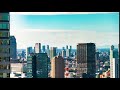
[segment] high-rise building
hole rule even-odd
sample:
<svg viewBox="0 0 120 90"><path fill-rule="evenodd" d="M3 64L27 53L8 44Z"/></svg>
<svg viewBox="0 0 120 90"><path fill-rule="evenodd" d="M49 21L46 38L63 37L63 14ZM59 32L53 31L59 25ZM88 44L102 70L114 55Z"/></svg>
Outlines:
<svg viewBox="0 0 120 90"><path fill-rule="evenodd" d="M100 52L96 51L96 56L95 54L96 58L95 57L96 61L96 71L99 71L100 67L100 62L99 57L99 53Z"/></svg>
<svg viewBox="0 0 120 90"><path fill-rule="evenodd" d="M16 38L14 36L10 36L10 56L11 60L16 60L17 58L17 47Z"/></svg>
<svg viewBox="0 0 120 90"><path fill-rule="evenodd" d="M25 58L26 56L26 52L23 50L21 54L22 58Z"/></svg>
<svg viewBox="0 0 120 90"><path fill-rule="evenodd" d="M47 53L37 53L33 55L35 56L34 57L32 61L32 74L33 78L48 78L48 58Z"/></svg>
<svg viewBox="0 0 120 90"><path fill-rule="evenodd" d="M45 53L46 52L45 49L45 45L43 45L42 48L42 52Z"/></svg>
<svg viewBox="0 0 120 90"><path fill-rule="evenodd" d="M110 60L110 78L119 78L119 59L118 58L114 58Z"/></svg>
<svg viewBox="0 0 120 90"><path fill-rule="evenodd" d="M94 78L95 76L96 68L96 64L95 57L96 47L94 43L79 43L77 46L77 60L78 68L77 66L78 70L78 76L84 78Z"/></svg>
<svg viewBox="0 0 120 90"><path fill-rule="evenodd" d="M68 45L66 45L66 49L68 49Z"/></svg>
<svg viewBox="0 0 120 90"><path fill-rule="evenodd" d="M119 78L119 61L117 53L118 53L115 49L113 45L112 45L110 49L110 77L113 78Z"/></svg>
<svg viewBox="0 0 120 90"><path fill-rule="evenodd" d="M35 54L30 53L32 54L27 55L27 78L33 78L33 74L32 71L33 73L32 68L32 64L33 60L35 60L36 59L34 55Z"/></svg>
<svg viewBox="0 0 120 90"><path fill-rule="evenodd" d="M41 53L41 43L36 43L35 46L35 53Z"/></svg>
<svg viewBox="0 0 120 90"><path fill-rule="evenodd" d="M64 48L62 51L62 57L66 57L66 52Z"/></svg>
<svg viewBox="0 0 120 90"><path fill-rule="evenodd" d="M32 53L33 53L32 47L27 47L27 56Z"/></svg>
<svg viewBox="0 0 120 90"><path fill-rule="evenodd" d="M66 49L66 57L69 57L70 55L70 49Z"/></svg>
<svg viewBox="0 0 120 90"><path fill-rule="evenodd" d="M61 56L58 56L54 57L51 61L51 78L64 78L64 74L65 70L64 71L65 65L64 60Z"/></svg>
<svg viewBox="0 0 120 90"><path fill-rule="evenodd" d="M50 60L57 55L56 51L56 47L51 47L50 50Z"/></svg>
<svg viewBox="0 0 120 90"><path fill-rule="evenodd" d="M49 45L47 45L46 54L47 52L48 57L50 57L50 54Z"/></svg>
<svg viewBox="0 0 120 90"><path fill-rule="evenodd" d="M72 50L72 46L70 46L71 51Z"/></svg>
<svg viewBox="0 0 120 90"><path fill-rule="evenodd" d="M47 45L47 49L49 50L49 45Z"/></svg>
<svg viewBox="0 0 120 90"><path fill-rule="evenodd" d="M9 12L7 13L8 12L4 13L0 13L0 78L9 78L10 76L10 17Z"/></svg>

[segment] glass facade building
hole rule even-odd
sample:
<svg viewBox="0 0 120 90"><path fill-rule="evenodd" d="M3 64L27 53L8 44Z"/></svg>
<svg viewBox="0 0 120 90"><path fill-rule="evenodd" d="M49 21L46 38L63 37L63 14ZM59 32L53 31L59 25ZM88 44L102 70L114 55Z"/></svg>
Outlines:
<svg viewBox="0 0 120 90"><path fill-rule="evenodd" d="M9 78L10 76L10 24L9 20L10 22L10 17L9 12L5 12L7 13L0 13L0 78Z"/></svg>
<svg viewBox="0 0 120 90"><path fill-rule="evenodd" d="M47 53L36 53L32 54L31 53L28 57L27 55L27 78L48 78L48 58Z"/></svg>
<svg viewBox="0 0 120 90"><path fill-rule="evenodd" d="M11 60L16 60L17 58L17 47L16 38L14 36L10 36L10 56Z"/></svg>
<svg viewBox="0 0 120 90"><path fill-rule="evenodd" d="M79 76L83 78L95 78L96 68L96 61L95 57L96 51L96 45L93 43L79 43L77 46L77 61L78 67L77 65L78 69L77 67L78 71L77 69L78 73L78 77Z"/></svg>

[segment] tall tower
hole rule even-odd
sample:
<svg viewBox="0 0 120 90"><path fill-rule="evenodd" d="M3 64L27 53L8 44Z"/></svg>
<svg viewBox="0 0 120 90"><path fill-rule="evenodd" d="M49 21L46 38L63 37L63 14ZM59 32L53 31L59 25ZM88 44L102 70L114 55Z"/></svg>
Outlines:
<svg viewBox="0 0 120 90"><path fill-rule="evenodd" d="M10 36L10 57L12 60L16 60L17 58L17 47L16 38L14 36Z"/></svg>
<svg viewBox="0 0 120 90"><path fill-rule="evenodd" d="M77 57L78 71L78 76L82 77L83 78L94 78L95 77L96 69L96 65L95 56L96 48L94 43L79 43L77 46Z"/></svg>
<svg viewBox="0 0 120 90"><path fill-rule="evenodd" d="M57 55L56 52L56 47L51 47L50 50L50 60L53 60L51 59Z"/></svg>
<svg viewBox="0 0 120 90"><path fill-rule="evenodd" d="M10 17L9 12L5 12L7 13L0 13L0 78L9 78L10 76Z"/></svg>
<svg viewBox="0 0 120 90"><path fill-rule="evenodd" d="M43 45L42 48L42 52L45 53L46 52L45 49L45 45Z"/></svg>
<svg viewBox="0 0 120 90"><path fill-rule="evenodd" d="M46 51L49 58L50 56L50 54L49 45L47 45L47 50Z"/></svg>
<svg viewBox="0 0 120 90"><path fill-rule="evenodd" d="M41 53L41 43L36 43L35 46L35 53Z"/></svg>
<svg viewBox="0 0 120 90"><path fill-rule="evenodd" d="M66 57L66 52L64 48L62 51L62 57Z"/></svg>
<svg viewBox="0 0 120 90"><path fill-rule="evenodd" d="M113 44L110 49L110 78L119 78L119 60L117 56L116 58L117 54L117 51L115 51Z"/></svg>
<svg viewBox="0 0 120 90"><path fill-rule="evenodd" d="M58 56L54 57L51 61L51 78L64 78L64 74L65 70L64 71L65 66L64 59L63 60L62 56Z"/></svg>
<svg viewBox="0 0 120 90"><path fill-rule="evenodd" d="M33 52L32 49L32 47L27 47L27 56Z"/></svg>
<svg viewBox="0 0 120 90"><path fill-rule="evenodd" d="M36 78L48 78L48 58L47 53L33 53L35 54L30 54L32 55L28 56L27 63L28 70L27 74L28 78L33 78L31 77Z"/></svg>

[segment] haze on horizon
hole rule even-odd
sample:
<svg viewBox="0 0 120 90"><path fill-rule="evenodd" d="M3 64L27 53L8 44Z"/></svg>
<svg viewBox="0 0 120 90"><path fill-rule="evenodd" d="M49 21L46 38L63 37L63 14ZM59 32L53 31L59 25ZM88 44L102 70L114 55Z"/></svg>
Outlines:
<svg viewBox="0 0 120 90"><path fill-rule="evenodd" d="M15 36L17 41L17 45L18 49L26 49L26 47L33 46L36 44L34 43L40 43L43 45L57 46L59 48L65 47L67 45L72 45L74 49L75 48L76 48L77 43L90 43L88 42L96 43L97 48L98 47L114 45L118 45L119 41L119 14L118 12L114 12L110 13L111 12L101 13L88 13L90 12L82 13L75 13L77 12L72 13L68 12L64 13L49 13L51 12L45 13L31 13L23 12L19 13L15 12L11 12L10 15L10 34Z"/></svg>

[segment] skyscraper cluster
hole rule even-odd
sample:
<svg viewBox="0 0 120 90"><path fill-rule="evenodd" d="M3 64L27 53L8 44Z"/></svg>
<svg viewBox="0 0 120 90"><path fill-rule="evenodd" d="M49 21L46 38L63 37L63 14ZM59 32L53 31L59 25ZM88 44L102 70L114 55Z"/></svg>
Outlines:
<svg viewBox="0 0 120 90"><path fill-rule="evenodd" d="M17 63L17 67L19 65L21 66L19 70L19 71L24 72L26 73L26 77L29 78L97 78L95 77L102 78L119 78L119 44L118 46L118 50L115 49L114 45L111 46L109 51L105 52L101 51L102 52L96 51L96 47L95 43L78 43L76 47L78 48L74 50L73 51L72 46L67 45L61 49L60 50L56 47L51 47L48 45L41 45L41 43L35 43L35 45L34 47L28 46L25 52L23 49L20 56L23 57L25 57L25 55L27 59L26 64L26 72L22 69L24 65L24 60L18 64ZM0 13L0 78L9 78L10 76L11 70L10 65L12 61L16 61L18 60L17 56L17 41L15 36L10 36L10 17L9 12L5 12L7 13ZM14 65L16 64L12 64L12 71L13 69L17 70L15 66ZM109 54L107 53L110 52Z"/></svg>

